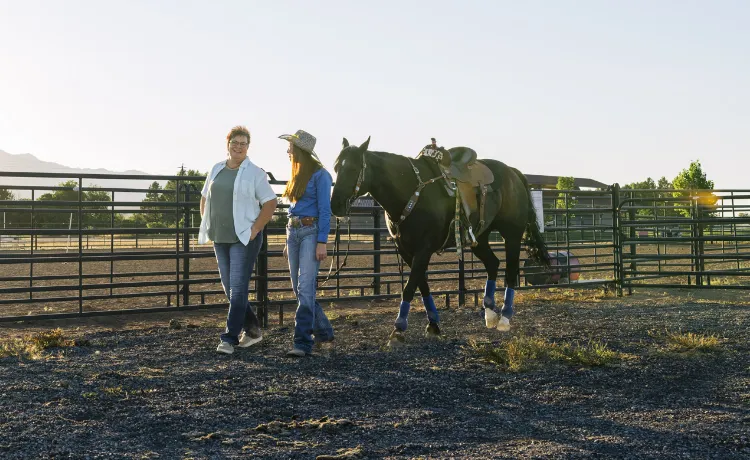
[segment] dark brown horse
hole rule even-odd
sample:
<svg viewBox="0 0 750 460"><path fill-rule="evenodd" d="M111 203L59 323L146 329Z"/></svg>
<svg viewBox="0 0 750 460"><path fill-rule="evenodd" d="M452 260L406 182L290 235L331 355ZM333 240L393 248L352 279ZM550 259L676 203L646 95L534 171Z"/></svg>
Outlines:
<svg viewBox="0 0 750 460"><path fill-rule="evenodd" d="M448 195L442 181L440 170L434 158L421 157L416 159L390 153L368 151L370 138L359 146L351 145L344 137L343 148L333 166L337 176L331 199L332 213L338 217L346 216L353 201L360 196L370 194L385 211L388 229L395 241L398 251L412 270L402 293L402 302L390 341L403 341L410 307L417 287L420 291L428 317L427 335L439 335L439 316L430 292L426 272L433 254L447 247L455 247L456 242L453 222L456 215L456 198ZM495 160L477 160L490 168L494 177L485 204L486 229L476 235L477 243L471 250L483 263L487 272L484 300L486 327L509 331L513 308L514 291L518 279L521 245L525 242L530 258L547 266L549 262L544 241L540 233L526 178L517 170ZM504 306L498 314L494 297L499 261L488 244L491 230L497 230L505 241L506 259ZM413 203L416 195L417 203L407 211L407 203ZM435 177L434 182L423 185ZM424 187L415 195L420 186Z"/></svg>

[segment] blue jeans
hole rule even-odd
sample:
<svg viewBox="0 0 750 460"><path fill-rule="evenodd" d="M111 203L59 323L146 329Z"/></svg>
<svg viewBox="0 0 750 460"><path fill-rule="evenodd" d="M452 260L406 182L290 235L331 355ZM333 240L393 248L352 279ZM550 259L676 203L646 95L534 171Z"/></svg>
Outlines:
<svg viewBox="0 0 750 460"><path fill-rule="evenodd" d="M317 237L318 229L317 223L310 226L296 227L287 226L287 250L292 287L298 302L295 318L294 347L310 353L315 340L321 342L334 339L333 327L316 299L317 279L320 263L316 258Z"/></svg>
<svg viewBox="0 0 750 460"><path fill-rule="evenodd" d="M221 340L234 345L239 344L239 336L243 329L247 330L251 327L260 325L257 317L248 301L249 285L250 278L263 241L263 233L261 232L246 246L240 242L231 244L225 243L214 243L214 248L217 260L222 286L229 301L229 309L225 333L221 335Z"/></svg>

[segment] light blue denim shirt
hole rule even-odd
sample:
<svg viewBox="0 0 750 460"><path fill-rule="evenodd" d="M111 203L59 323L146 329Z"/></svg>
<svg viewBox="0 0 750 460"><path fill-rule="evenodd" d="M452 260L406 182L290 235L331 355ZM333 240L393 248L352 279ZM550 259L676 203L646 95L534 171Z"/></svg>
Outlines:
<svg viewBox="0 0 750 460"><path fill-rule="evenodd" d="M327 243L330 230L331 215L332 215L330 204L332 181L332 177L328 171L321 167L312 175L300 200L290 205L289 210L289 215L300 217L318 217L318 230L317 241L320 243Z"/></svg>

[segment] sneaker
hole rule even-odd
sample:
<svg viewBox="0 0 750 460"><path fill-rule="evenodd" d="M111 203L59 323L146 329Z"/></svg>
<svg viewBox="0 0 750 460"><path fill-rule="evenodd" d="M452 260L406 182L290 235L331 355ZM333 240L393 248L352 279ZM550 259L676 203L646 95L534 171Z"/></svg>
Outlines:
<svg viewBox="0 0 750 460"><path fill-rule="evenodd" d="M225 354L232 354L234 351L234 346L231 344L227 342L223 341L221 341L216 350L217 352Z"/></svg>
<svg viewBox="0 0 750 460"><path fill-rule="evenodd" d="M297 348L293 348L293 349L287 352L286 355L288 357L298 357L296 358L304 357L308 354L303 350Z"/></svg>
<svg viewBox="0 0 750 460"><path fill-rule="evenodd" d="M244 348L249 347L261 341L262 339L262 334L259 333L259 328L257 328L258 335L254 338L251 331L244 332L240 335L239 342L238 346Z"/></svg>
<svg viewBox="0 0 750 460"><path fill-rule="evenodd" d="M248 330L244 331L253 339L262 337L262 331L260 327L256 325L255 326L251 326Z"/></svg>

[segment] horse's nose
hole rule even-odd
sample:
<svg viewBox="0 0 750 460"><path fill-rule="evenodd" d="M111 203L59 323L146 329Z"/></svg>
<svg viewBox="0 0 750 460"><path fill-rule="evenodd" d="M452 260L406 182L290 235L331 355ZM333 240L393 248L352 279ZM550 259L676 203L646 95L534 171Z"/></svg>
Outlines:
<svg viewBox="0 0 750 460"><path fill-rule="evenodd" d="M341 213L342 207L340 201L337 197L333 196L331 200L331 210L334 216L339 217L343 216L342 215L342 211Z"/></svg>

